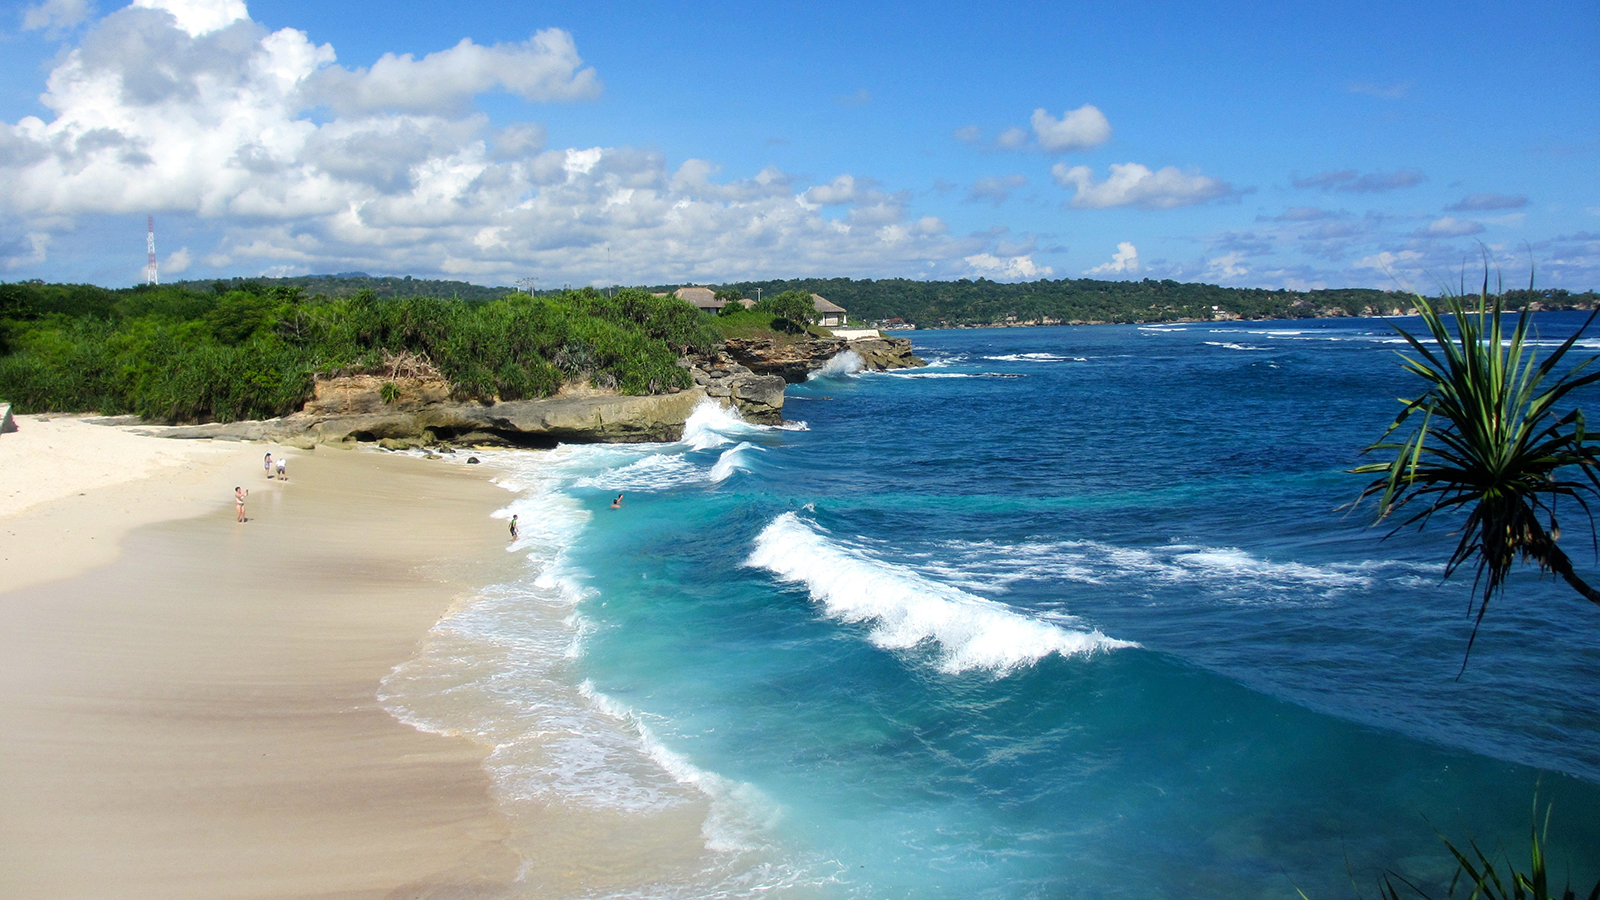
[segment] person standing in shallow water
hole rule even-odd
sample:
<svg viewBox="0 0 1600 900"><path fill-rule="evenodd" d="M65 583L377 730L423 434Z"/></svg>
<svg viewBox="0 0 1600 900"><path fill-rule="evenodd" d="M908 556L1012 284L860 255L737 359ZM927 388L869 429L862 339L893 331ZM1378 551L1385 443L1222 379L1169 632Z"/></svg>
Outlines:
<svg viewBox="0 0 1600 900"><path fill-rule="evenodd" d="M245 499L248 495L249 491L240 486L236 486L235 491L235 495L237 518L237 522L242 523L247 521L245 505Z"/></svg>
<svg viewBox="0 0 1600 900"><path fill-rule="evenodd" d="M513 542L518 539L519 535L518 516L514 514L511 518L509 524L509 530L510 538Z"/></svg>

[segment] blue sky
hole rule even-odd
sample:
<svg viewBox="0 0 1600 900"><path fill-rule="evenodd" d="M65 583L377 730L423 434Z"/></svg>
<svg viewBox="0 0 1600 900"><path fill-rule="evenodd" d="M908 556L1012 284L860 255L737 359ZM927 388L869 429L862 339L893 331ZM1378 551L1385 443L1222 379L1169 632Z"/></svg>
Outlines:
<svg viewBox="0 0 1600 900"><path fill-rule="evenodd" d="M824 4L326 3L225 0L45 0L5 7L0 102L0 277L129 284L143 278L145 215L155 215L163 279L363 271L507 284L713 283L771 276L1168 278L1265 287L1436 287L1489 255L1512 283L1526 279L1530 254L1544 287L1600 288L1600 6L1589 2L1514 4Z"/></svg>

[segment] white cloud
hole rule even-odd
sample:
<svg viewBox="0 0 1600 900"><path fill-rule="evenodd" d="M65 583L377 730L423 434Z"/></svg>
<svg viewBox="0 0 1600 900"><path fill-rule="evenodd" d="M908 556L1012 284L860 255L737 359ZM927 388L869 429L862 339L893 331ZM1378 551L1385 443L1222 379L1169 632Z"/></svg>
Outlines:
<svg viewBox="0 0 1600 900"><path fill-rule="evenodd" d="M801 195L804 202L816 206L830 206L848 204L858 199L858 187L855 178L848 174L837 176L831 183L810 188Z"/></svg>
<svg viewBox="0 0 1600 900"><path fill-rule="evenodd" d="M1112 132L1110 124L1101 111L1093 105L1086 104L1078 109L1065 112L1060 119L1054 118L1047 110L1040 108L1035 110L1030 121L1040 148L1050 153L1061 153L1094 148L1108 142Z"/></svg>
<svg viewBox="0 0 1600 900"><path fill-rule="evenodd" d="M1030 255L1007 257L1000 257L990 253L981 253L965 257L964 261L978 274L1003 279L1015 279L1048 277L1054 274L1053 267L1036 265Z"/></svg>
<svg viewBox="0 0 1600 900"><path fill-rule="evenodd" d="M571 35L559 29L545 29L521 44L499 44L487 48L464 38L454 47L416 59L410 54L385 54L369 69L348 70L335 65L320 69L306 81L307 97L344 114L385 111L446 115L462 113L475 95L498 89L513 93L529 101L542 102L594 99L601 94L601 85L594 68L583 68Z"/></svg>
<svg viewBox="0 0 1600 900"><path fill-rule="evenodd" d="M338 68L334 49L291 27L271 33L246 17L213 27L241 8L232 3L166 0L163 9L129 6L96 21L56 62L42 99L49 115L0 124L0 208L29 241L13 240L0 257L19 267L40 261L51 234L71 231L85 217L159 214L208 235L204 256L172 255L166 265L241 271L388 271L444 273L500 284L529 273L553 283L682 281L813 272L966 276L987 253L1010 278L1049 272L1026 256L1002 252L999 233L953 236L941 218L910 213L911 197L851 173L812 187L770 166L750 177L722 177L715 162L693 158L670 166L662 153L627 147L549 148L544 128L530 121L497 127L469 104L474 92L506 89L532 99L569 100L599 87L565 32L544 31L525 44L485 48L466 42L419 59L388 55L368 71ZM348 87L346 98L317 108L333 81ZM142 244L129 254L142 266Z"/></svg>
<svg viewBox="0 0 1600 900"><path fill-rule="evenodd" d="M1129 274L1136 273L1139 269L1139 258L1137 248L1130 242L1118 242L1117 249L1110 261L1087 270L1083 273L1088 276L1105 276Z"/></svg>
<svg viewBox="0 0 1600 900"><path fill-rule="evenodd" d="M1474 221L1457 219L1449 216L1445 216L1431 222L1426 228L1420 229L1415 233L1420 237L1428 237L1445 238L1466 236L1481 233L1485 230L1484 226Z"/></svg>
<svg viewBox="0 0 1600 900"><path fill-rule="evenodd" d="M996 146L1005 149L1020 149L1027 146L1029 135L1025 129L1014 127L1005 130L996 137Z"/></svg>
<svg viewBox="0 0 1600 900"><path fill-rule="evenodd" d="M975 125L967 125L955 129L952 133L956 140L968 144L976 144L981 143L982 139L981 130Z"/></svg>
<svg viewBox="0 0 1600 900"><path fill-rule="evenodd" d="M1057 184L1076 190L1071 203L1072 207L1100 209L1127 206L1151 209L1168 209L1199 204L1236 195L1237 191L1225 181L1195 173L1186 173L1170 166L1155 171L1136 163L1112 164L1106 181L1095 183L1092 169L1086 166L1067 167L1065 163L1057 163L1050 169Z"/></svg>
<svg viewBox="0 0 1600 900"><path fill-rule="evenodd" d="M159 264L158 271L163 276L180 274L188 270L193 260L191 253L186 246L170 254L164 261Z"/></svg>
<svg viewBox="0 0 1600 900"><path fill-rule="evenodd" d="M46 0L23 10L22 30L44 30L55 32L73 27L87 20L92 11L88 0Z"/></svg>
<svg viewBox="0 0 1600 900"><path fill-rule="evenodd" d="M1360 269L1374 269L1386 272L1412 268L1418 260L1422 259L1423 254L1418 251L1410 250L1403 250L1398 253L1384 251L1359 259L1354 263L1354 267Z"/></svg>
<svg viewBox="0 0 1600 900"><path fill-rule="evenodd" d="M1240 252L1233 252L1208 260L1206 273L1208 277L1220 281L1239 279L1249 274L1248 270L1242 265L1245 255Z"/></svg>
<svg viewBox="0 0 1600 900"><path fill-rule="evenodd" d="M178 26L192 36L198 36L224 28L239 20L248 18L247 6L242 0L134 0L131 6L149 9L162 10L170 14L176 19Z"/></svg>

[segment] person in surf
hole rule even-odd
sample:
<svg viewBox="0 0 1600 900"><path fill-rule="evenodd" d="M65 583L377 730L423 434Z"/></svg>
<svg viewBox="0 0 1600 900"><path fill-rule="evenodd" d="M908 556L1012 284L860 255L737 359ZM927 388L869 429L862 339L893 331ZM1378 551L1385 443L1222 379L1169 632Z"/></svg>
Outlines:
<svg viewBox="0 0 1600 900"><path fill-rule="evenodd" d="M612 502L610 506L611 509L621 509L623 494L620 492Z"/></svg>

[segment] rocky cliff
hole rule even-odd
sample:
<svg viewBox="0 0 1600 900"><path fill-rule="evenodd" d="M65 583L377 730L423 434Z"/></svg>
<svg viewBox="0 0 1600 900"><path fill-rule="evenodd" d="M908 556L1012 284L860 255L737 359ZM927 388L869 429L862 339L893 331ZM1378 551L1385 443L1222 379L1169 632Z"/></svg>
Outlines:
<svg viewBox="0 0 1600 900"><path fill-rule="evenodd" d="M570 388L551 398L486 403L451 400L451 384L438 377L389 377L358 375L317 380L313 398L295 415L264 421L173 426L147 425L150 433L168 437L276 441L300 446L375 441L392 448L446 444L550 447L561 443L677 441L693 408L706 397L738 410L748 422L780 424L786 383L801 381L844 350L856 352L866 369L880 370L924 365L904 338L814 339L785 343L769 340L729 340L725 350L710 356L680 361L694 379L694 387L674 393L633 397L587 388Z"/></svg>
<svg viewBox="0 0 1600 900"><path fill-rule="evenodd" d="M589 389L570 390L551 398L485 403L451 401L449 383L437 378L383 378L365 375L317 380L312 398L299 413L273 420L195 425L147 426L152 434L177 438L240 440L270 440L301 446L371 441L393 448L447 444L551 447L559 443L609 442L614 443L675 441L694 407L707 396L740 410L747 420L775 424L781 421L784 384L782 378L755 375L743 367L710 373L691 369L699 384L690 389L664 395L632 396Z"/></svg>
<svg viewBox="0 0 1600 900"><path fill-rule="evenodd" d="M799 383L839 354L848 350L860 356L864 369L875 371L924 366L925 362L913 354L910 339L894 337L880 337L851 340L836 338L814 338L790 342L781 342L766 338L752 339L728 339L724 353L731 363L745 367L754 373L779 376L789 383Z"/></svg>

